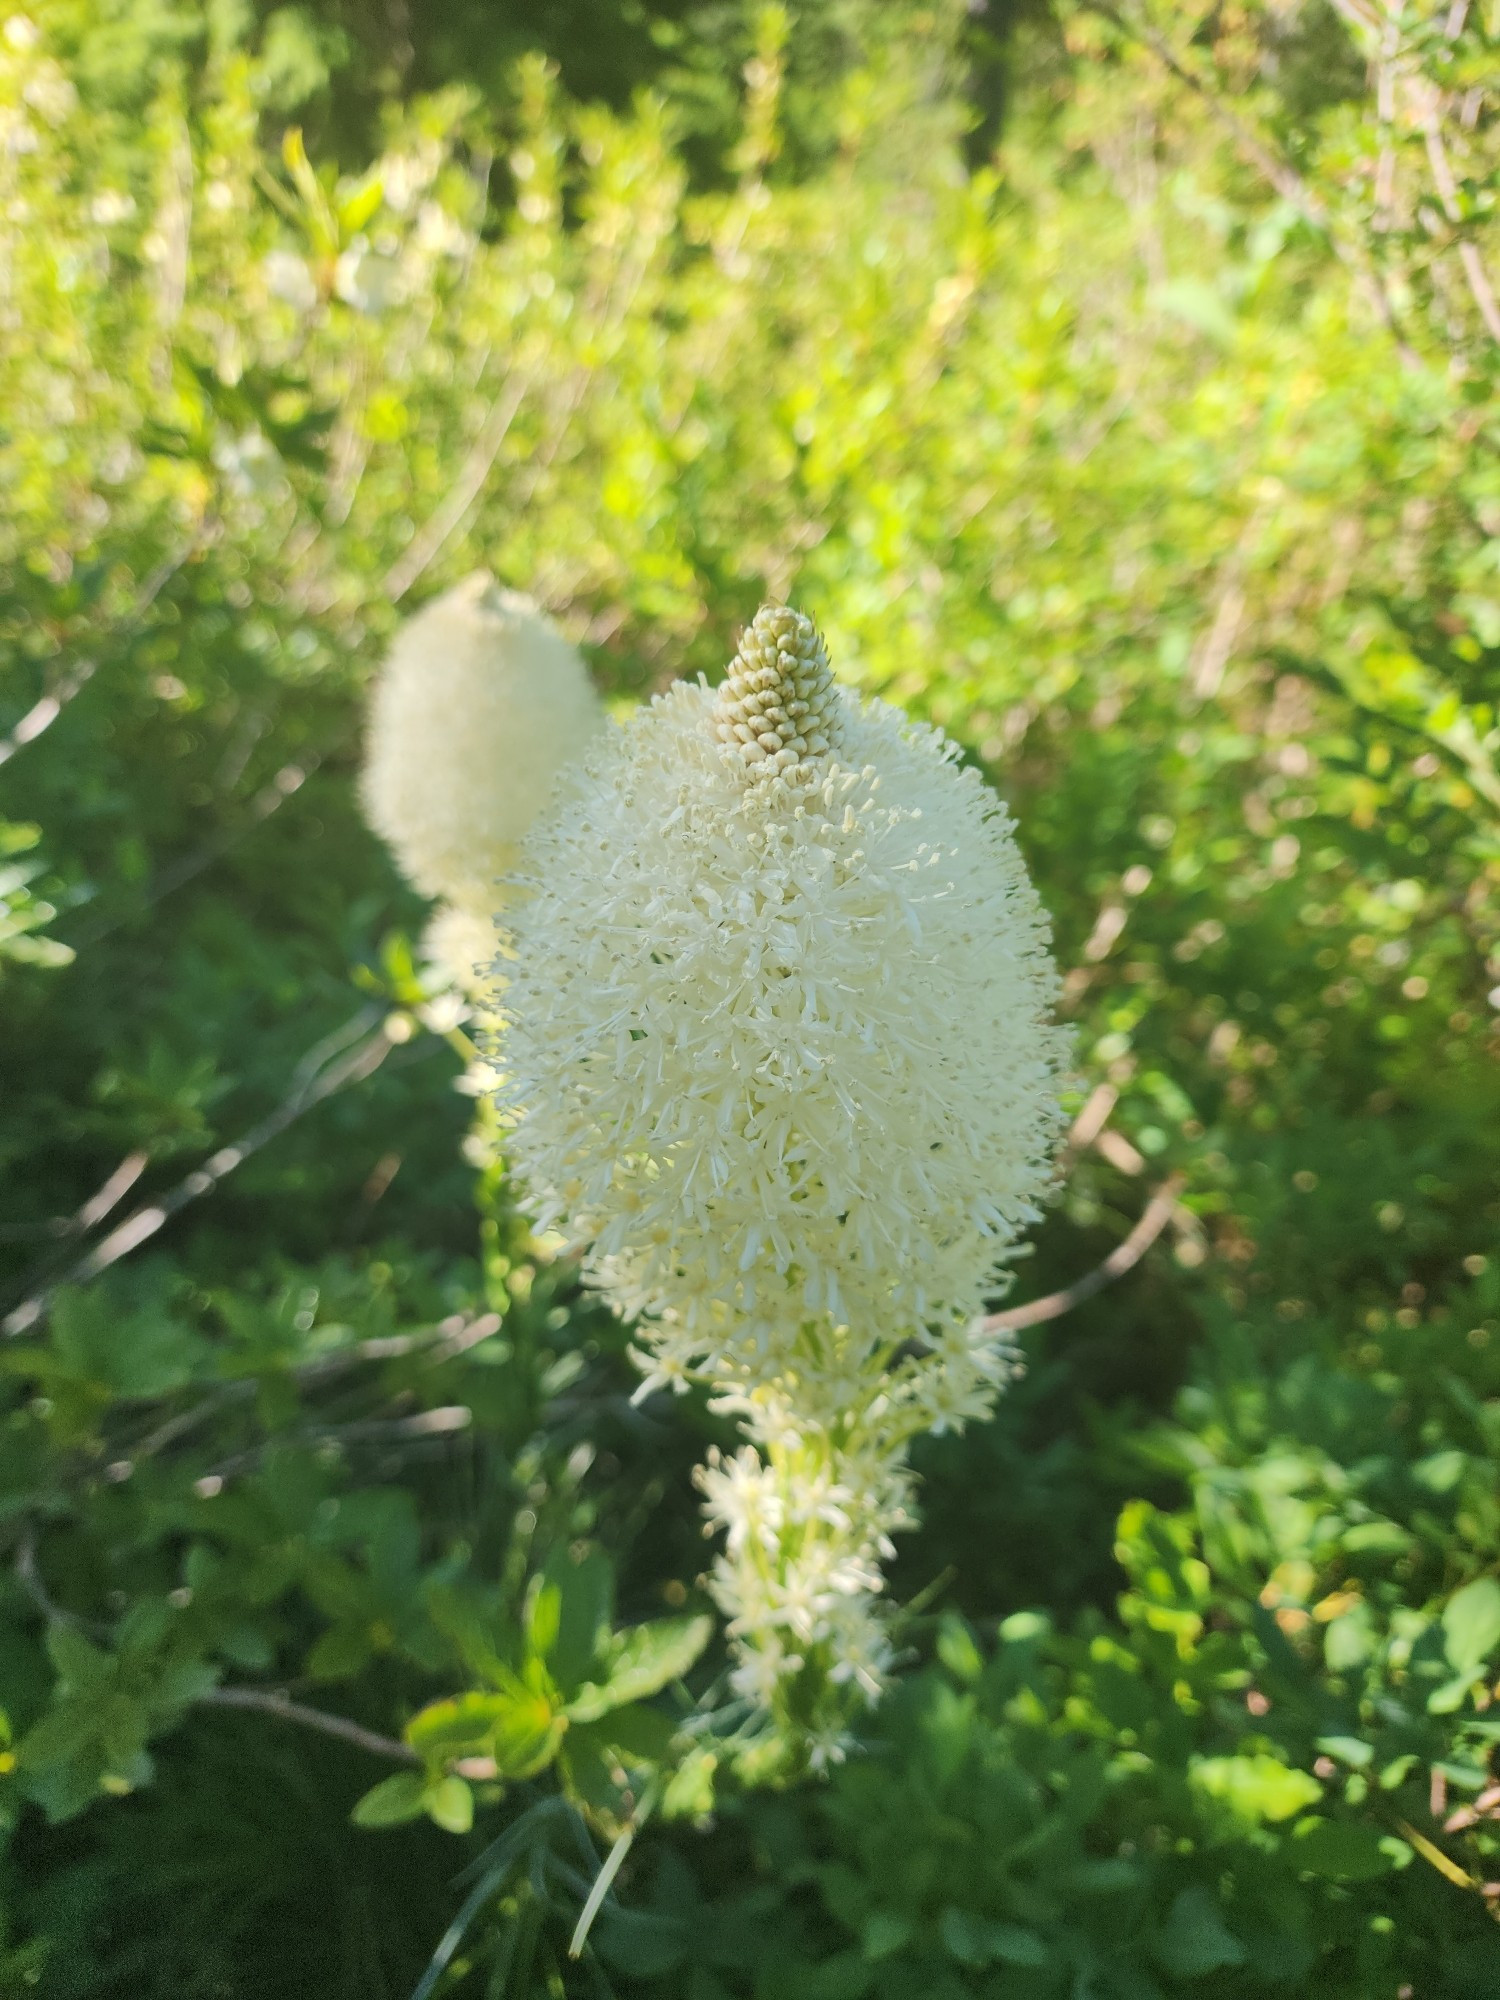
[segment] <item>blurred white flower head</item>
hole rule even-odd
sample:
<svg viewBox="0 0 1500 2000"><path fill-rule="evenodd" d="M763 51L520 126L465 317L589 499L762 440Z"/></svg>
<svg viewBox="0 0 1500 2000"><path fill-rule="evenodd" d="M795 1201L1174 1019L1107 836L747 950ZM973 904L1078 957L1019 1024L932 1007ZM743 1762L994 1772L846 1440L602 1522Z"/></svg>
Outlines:
<svg viewBox="0 0 1500 2000"><path fill-rule="evenodd" d="M514 865L517 844L547 800L556 779L597 730L603 715L580 654L529 598L505 589L481 571L434 600L399 631L371 692L362 790L367 819L389 844L404 874L418 889L487 921L502 900L495 882ZM436 944L455 968L477 940L453 918Z"/></svg>
<svg viewBox="0 0 1500 2000"><path fill-rule="evenodd" d="M90 207L90 218L100 226L109 227L129 219L137 211L133 197L123 191L112 189L104 189L95 196Z"/></svg>
<svg viewBox="0 0 1500 2000"><path fill-rule="evenodd" d="M400 289L400 274L396 259L373 247L364 236L360 234L339 257L335 269L334 289L340 299L362 313L376 315L398 301Z"/></svg>
<svg viewBox="0 0 1500 2000"><path fill-rule="evenodd" d="M60 65L50 59L42 59L22 90L23 101L48 124L55 127L64 123L78 106L78 91Z"/></svg>
<svg viewBox="0 0 1500 2000"><path fill-rule="evenodd" d="M457 904L444 904L432 915L421 940L421 954L431 974L436 974L439 982L464 994L475 994L488 983L501 938L495 920L483 911Z"/></svg>
<svg viewBox="0 0 1500 2000"><path fill-rule="evenodd" d="M384 204L397 214L404 214L430 186L442 163L442 149L432 139L419 139L413 151L386 155L381 163L381 185Z"/></svg>
<svg viewBox="0 0 1500 2000"><path fill-rule="evenodd" d="M280 459L272 444L258 428L253 427L237 437L223 436L212 447L212 461L224 476L226 485L243 499L263 497L278 489L283 477Z"/></svg>
<svg viewBox="0 0 1500 2000"><path fill-rule="evenodd" d="M299 312L309 312L317 303L317 291L312 274L305 259L293 252L285 250L272 250L263 260L262 269L268 291L275 297L292 306Z"/></svg>
<svg viewBox="0 0 1500 2000"><path fill-rule="evenodd" d="M424 201L419 209L415 239L419 249L429 256L463 257L474 248L474 237L436 201Z"/></svg>

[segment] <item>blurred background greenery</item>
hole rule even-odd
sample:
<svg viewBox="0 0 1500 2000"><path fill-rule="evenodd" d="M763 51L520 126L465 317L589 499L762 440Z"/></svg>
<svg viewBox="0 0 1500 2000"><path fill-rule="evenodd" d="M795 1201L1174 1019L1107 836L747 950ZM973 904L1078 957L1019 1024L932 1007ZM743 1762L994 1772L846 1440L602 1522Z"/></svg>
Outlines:
<svg viewBox="0 0 1500 2000"><path fill-rule="evenodd" d="M1500 1990L1497 1653L1500 1649L1500 814L1496 7L1372 0L741 4L37 0L0 29L0 1269L3 1273L0 1694L13 1733L0 1762L0 1994L139 1997L459 1995L1132 2000L1171 1994L1486 1997ZM691 1755L576 1957L566 1946L631 1786L720 1668L717 1652L634 1706L639 1736L431 1793L426 1817L383 1831L349 1822L423 1706L547 1652L540 1579L589 1580L591 1637L701 1609L693 1462L725 1428L694 1400L632 1407L626 1335L524 1231L500 1174L466 1158L462 1065L412 972L424 912L358 819L361 690L399 616L481 562L550 606L616 701L722 664L761 597L788 594L820 620L841 673L949 729L1010 803L1055 926L1079 1048L1077 1144L1016 1300L1070 1284L1121 1243L1163 1186L1168 1227L1121 1281L1025 1335L1030 1370L990 1424L922 1450L924 1523L898 1554L904 1679L830 1783L767 1794ZM377 1746L231 1700L234 1690L353 1719Z"/></svg>

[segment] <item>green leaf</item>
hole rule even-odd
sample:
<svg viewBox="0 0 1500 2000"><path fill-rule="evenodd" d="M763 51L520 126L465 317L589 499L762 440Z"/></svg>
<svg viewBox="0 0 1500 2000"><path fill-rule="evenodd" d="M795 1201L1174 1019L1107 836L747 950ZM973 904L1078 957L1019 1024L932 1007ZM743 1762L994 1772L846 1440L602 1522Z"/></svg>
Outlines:
<svg viewBox="0 0 1500 2000"><path fill-rule="evenodd" d="M568 1714L576 1721L591 1721L626 1703L650 1696L687 1671L701 1654L712 1633L712 1621L706 1614L658 1621L633 1628L618 1645L607 1680L600 1686L585 1686L568 1706Z"/></svg>
<svg viewBox="0 0 1500 2000"><path fill-rule="evenodd" d="M533 1638L533 1647L545 1656L555 1681L566 1694L575 1694L586 1682L608 1642L613 1603L613 1571L608 1556L592 1547L576 1560L568 1548L555 1549L543 1573L546 1588L557 1592L556 1624L545 1647Z"/></svg>
<svg viewBox="0 0 1500 2000"><path fill-rule="evenodd" d="M1413 1538L1410 1533L1392 1521L1377 1520L1358 1524L1347 1529L1340 1538L1341 1546L1351 1554L1387 1555L1396 1556L1406 1553L1413 1545Z"/></svg>
<svg viewBox="0 0 1500 2000"><path fill-rule="evenodd" d="M1083 1860L1067 1871L1061 1879L1067 1888L1082 1895L1112 1895L1137 1887L1144 1877L1141 1864L1122 1856Z"/></svg>
<svg viewBox="0 0 1500 2000"><path fill-rule="evenodd" d="M372 1651L366 1629L357 1626L333 1626L322 1634L309 1652L306 1664L308 1673L315 1678L330 1681L351 1678L360 1673L370 1661Z"/></svg>
<svg viewBox="0 0 1500 2000"><path fill-rule="evenodd" d="M1155 1954L1165 1970L1178 1978L1199 1978L1220 1969L1242 1965L1246 1957L1245 1948L1225 1924L1213 1894L1203 1885L1194 1885L1180 1892L1173 1902L1166 1921L1155 1942Z"/></svg>
<svg viewBox="0 0 1500 2000"><path fill-rule="evenodd" d="M426 1760L435 1761L486 1746L513 1703L510 1696L472 1690L431 1704L409 1720L403 1733L406 1742Z"/></svg>
<svg viewBox="0 0 1500 2000"><path fill-rule="evenodd" d="M629 1704L609 1712L593 1724L587 1725L598 1733L600 1741L607 1745L627 1764L643 1765L662 1763L669 1754L676 1732L672 1718L660 1710L639 1704Z"/></svg>
<svg viewBox="0 0 1500 2000"><path fill-rule="evenodd" d="M360 1798L349 1816L355 1825L372 1829L387 1827L411 1821L424 1813L426 1798L426 1780L423 1773L414 1770L399 1772L383 1780Z"/></svg>
<svg viewBox="0 0 1500 2000"><path fill-rule="evenodd" d="M656 1979L676 1969L686 1960L693 1935L684 1917L626 1908L607 1902L596 1921L593 1938L601 1957L612 1967L636 1979Z"/></svg>
<svg viewBox="0 0 1500 2000"><path fill-rule="evenodd" d="M1476 1670L1472 1670L1451 1678L1432 1692L1426 1703L1427 1713L1434 1715L1445 1715L1455 1713L1462 1709L1470 1694L1480 1678Z"/></svg>
<svg viewBox="0 0 1500 2000"><path fill-rule="evenodd" d="M592 1723L570 1723L560 1751L570 1787L592 1807L617 1815L627 1806L626 1794L642 1790L641 1774L651 1775L667 1760L674 1734L671 1720L654 1709L633 1705L612 1712Z"/></svg>
<svg viewBox="0 0 1500 2000"><path fill-rule="evenodd" d="M943 1943L951 1955L965 1966L983 1968L995 1962L1034 1969L1047 1965L1048 1953L1044 1940L1031 1930L949 1907L940 1918L939 1930Z"/></svg>
<svg viewBox="0 0 1500 2000"><path fill-rule="evenodd" d="M427 1609L435 1625L454 1645L464 1663L475 1675L498 1684L503 1683L508 1673L500 1647L490 1629L494 1619L488 1605L473 1592L438 1583L429 1586L426 1592Z"/></svg>
<svg viewBox="0 0 1500 2000"><path fill-rule="evenodd" d="M687 1752L669 1779L662 1794L661 1812L664 1819L684 1818L703 1819L714 1809L714 1777L720 1761L717 1753L704 1747Z"/></svg>
<svg viewBox="0 0 1500 2000"><path fill-rule="evenodd" d="M383 197L383 180L378 172L370 175L339 202L336 211L341 229L346 236L356 234L369 222L381 205Z"/></svg>
<svg viewBox="0 0 1500 2000"><path fill-rule="evenodd" d="M1391 1872L1391 1859L1382 1849L1380 1832L1359 1822L1310 1817L1297 1823L1284 1851L1295 1868L1335 1881L1363 1881Z"/></svg>
<svg viewBox="0 0 1500 2000"><path fill-rule="evenodd" d="M521 1779L533 1776L547 1765L556 1754L568 1726L568 1718L558 1713L547 1698L526 1692L503 1698L491 1739L491 1751L502 1777Z"/></svg>
<svg viewBox="0 0 1500 2000"><path fill-rule="evenodd" d="M902 1914L884 1910L871 1913L863 1928L862 1947L864 1957L875 1962L885 1959L903 1948L909 1941L913 1933L911 1922Z"/></svg>
<svg viewBox="0 0 1500 2000"><path fill-rule="evenodd" d="M108 1294L64 1288L58 1292L52 1306L52 1343L56 1352L81 1376L124 1396L147 1397L163 1395L189 1381L203 1344L190 1330L174 1320L165 1300L146 1298L133 1310Z"/></svg>
<svg viewBox="0 0 1500 2000"><path fill-rule="evenodd" d="M1239 1818L1253 1824L1286 1820L1319 1801L1323 1789L1316 1779L1265 1754L1195 1759L1190 1764L1188 1774L1192 1786L1225 1805Z"/></svg>
<svg viewBox="0 0 1500 2000"><path fill-rule="evenodd" d="M117 1670L116 1657L92 1645L73 1625L57 1618L46 1630L46 1647L60 1681L69 1692L80 1694L101 1690L112 1682Z"/></svg>
<svg viewBox="0 0 1500 2000"><path fill-rule="evenodd" d="M1324 1754L1337 1760L1353 1770L1362 1770L1372 1761L1374 1750L1372 1745L1360 1738L1345 1736L1324 1736L1316 1739L1315 1747Z"/></svg>
<svg viewBox="0 0 1500 2000"><path fill-rule="evenodd" d="M527 1645L544 1660L553 1653L559 1635L562 1603L562 1593L558 1586L541 1578L536 1578L529 1593L525 1615Z"/></svg>
<svg viewBox="0 0 1500 2000"><path fill-rule="evenodd" d="M1500 1583L1485 1576L1460 1589L1444 1607L1441 1620L1447 1658L1458 1675L1476 1675L1500 1646Z"/></svg>
<svg viewBox="0 0 1500 2000"><path fill-rule="evenodd" d="M532 1776L552 1759L569 1724L549 1699L511 1676L512 1686L497 1692L470 1691L429 1705L409 1721L404 1732L407 1743L431 1765L464 1753L486 1752L494 1758L500 1776L516 1779Z"/></svg>
<svg viewBox="0 0 1500 2000"><path fill-rule="evenodd" d="M423 1797L423 1806L429 1818L443 1830L457 1834L467 1833L473 1827L474 1803L472 1789L461 1777L450 1775L428 1788Z"/></svg>
<svg viewBox="0 0 1500 2000"><path fill-rule="evenodd" d="M559 1763L566 1791L591 1812L611 1822L624 1816L630 1783L629 1775L614 1749L604 1741L599 1724L581 1724L570 1727L559 1752Z"/></svg>
<svg viewBox="0 0 1500 2000"><path fill-rule="evenodd" d="M940 1623L936 1648L940 1661L954 1677L968 1684L976 1681L983 1672L984 1661L973 1632L965 1619L950 1610L944 1614Z"/></svg>
<svg viewBox="0 0 1500 2000"><path fill-rule="evenodd" d="M219 1676L216 1667L201 1659L175 1661L162 1670L148 1697L153 1729L175 1724L186 1710L217 1684Z"/></svg>

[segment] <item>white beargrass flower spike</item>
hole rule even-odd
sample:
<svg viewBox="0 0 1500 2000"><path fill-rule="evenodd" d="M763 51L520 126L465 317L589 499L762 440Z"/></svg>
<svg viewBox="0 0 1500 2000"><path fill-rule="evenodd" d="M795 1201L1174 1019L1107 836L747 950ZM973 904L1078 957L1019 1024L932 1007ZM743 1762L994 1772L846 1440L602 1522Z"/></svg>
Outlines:
<svg viewBox="0 0 1500 2000"><path fill-rule="evenodd" d="M362 792L368 822L388 842L406 878L418 889L475 915L491 916L499 905L498 879L514 866L519 842L550 795L559 774L602 722L600 706L579 653L532 600L479 571L426 606L398 632L371 693Z"/></svg>
<svg viewBox="0 0 1500 2000"><path fill-rule="evenodd" d="M904 1448L920 1430L957 1427L989 1410L1014 1360L980 1325L1051 1180L1067 1037L1051 1018L1057 987L1046 922L1003 807L940 732L837 686L812 622L786 607L763 608L746 633L721 689L680 683L595 741L523 844L502 995L507 1073L498 1097L537 1217L587 1249L586 1276L632 1319L653 1383L707 1382L747 1430L766 1481L751 1527L734 1530L750 1486L706 1474L712 1517L731 1533L714 1585L742 1647L747 1680L773 1678L767 1659L816 1659L825 1682L843 1656L850 1685L874 1689L882 1676L873 1607L890 1533L910 1517ZM783 1533L804 1489L833 1492L814 1532Z"/></svg>

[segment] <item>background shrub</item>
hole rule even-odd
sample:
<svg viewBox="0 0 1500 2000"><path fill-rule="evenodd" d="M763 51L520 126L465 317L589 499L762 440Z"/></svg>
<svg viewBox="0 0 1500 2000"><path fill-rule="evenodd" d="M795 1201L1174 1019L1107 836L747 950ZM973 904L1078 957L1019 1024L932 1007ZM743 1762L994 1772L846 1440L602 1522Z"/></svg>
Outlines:
<svg viewBox="0 0 1500 2000"><path fill-rule="evenodd" d="M0 1690L10 1720L0 1986L52 1995L406 1994L453 1921L442 1991L680 1995L1487 1994L1495 1990L1500 1278L1494 1155L1499 904L1492 20L1482 8L1369 24L1363 5L1023 11L683 8L569 15L425 10L38 5L0 39L0 591L3 1402ZM630 1854L578 1960L566 1948L608 1839L633 1813L622 1758L650 1768L691 1699L674 1668L594 1748L506 1749L495 1777L433 1781L392 1831L348 1824L391 1758L225 1694L283 1692L392 1743L432 1703L559 1660L538 1608L550 1586L587 1611L590 1672L612 1672L616 1630L695 1615L704 1556L688 1472L724 1426L693 1400L632 1406L626 1331L584 1298L472 1144L461 1051L412 966L423 914L357 816L360 693L398 617L481 562L555 611L617 702L723 662L762 595L795 593L849 678L943 724L1009 799L1055 928L1080 1046L1080 1143L1017 1298L1067 1287L1122 1242L1168 1176L1169 1227L1122 1281L1026 1334L1030 1372L989 1425L923 1450L924 1520L895 1565L910 1670L831 1783L768 1797L695 1759Z"/></svg>

